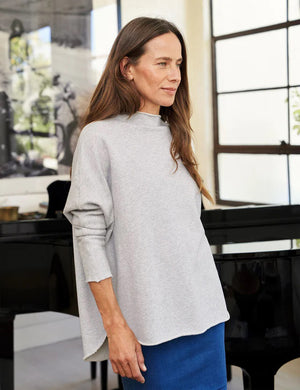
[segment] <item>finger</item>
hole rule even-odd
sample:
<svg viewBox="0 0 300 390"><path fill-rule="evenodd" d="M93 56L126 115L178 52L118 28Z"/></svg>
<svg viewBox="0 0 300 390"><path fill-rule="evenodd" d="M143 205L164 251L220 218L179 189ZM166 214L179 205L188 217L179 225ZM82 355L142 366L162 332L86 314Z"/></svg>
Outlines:
<svg viewBox="0 0 300 390"><path fill-rule="evenodd" d="M146 382L145 381L145 379L142 374L140 370L140 369L137 358L136 359L130 362L130 366L133 377L133 379L134 379L142 383Z"/></svg>
<svg viewBox="0 0 300 390"><path fill-rule="evenodd" d="M119 373L122 377L125 377L126 375L124 370L123 369L122 365L119 363L115 364L117 365L117 369Z"/></svg>
<svg viewBox="0 0 300 390"><path fill-rule="evenodd" d="M112 368L114 373L119 374L117 367L115 363L111 362Z"/></svg>
<svg viewBox="0 0 300 390"><path fill-rule="evenodd" d="M142 352L142 348L140 344L138 344L140 343L136 344L136 353L139 366L143 371L146 371L147 369L146 365L145 367L144 357Z"/></svg>
<svg viewBox="0 0 300 390"><path fill-rule="evenodd" d="M132 373L131 368L129 362L125 361L122 363L122 367L125 373L125 376L129 378L132 378Z"/></svg>
<svg viewBox="0 0 300 390"><path fill-rule="evenodd" d="M145 379L141 373L141 372L137 363L137 361L135 365L134 363L131 364L132 378L136 380L141 383L145 383Z"/></svg>

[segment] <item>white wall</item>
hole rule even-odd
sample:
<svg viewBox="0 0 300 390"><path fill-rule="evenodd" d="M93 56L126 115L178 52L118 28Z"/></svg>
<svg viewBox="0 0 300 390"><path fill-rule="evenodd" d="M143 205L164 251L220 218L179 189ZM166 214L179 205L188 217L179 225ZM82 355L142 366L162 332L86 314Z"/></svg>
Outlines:
<svg viewBox="0 0 300 390"><path fill-rule="evenodd" d="M131 20L136 17L143 16L153 17L164 18L176 24L176 25L182 32L185 36L186 24L186 20L185 16L186 10L186 4L189 0L145 0L141 1L133 0L121 0L121 11L122 27L126 24Z"/></svg>
<svg viewBox="0 0 300 390"><path fill-rule="evenodd" d="M194 132L195 152L199 162L199 171L205 182L205 185L215 200L214 170L213 155L213 127L212 88L210 30L209 1L205 0L200 1L196 0L186 0L186 24L188 68L189 81L193 113L191 123ZM212 208L209 202L204 197L203 200L206 208Z"/></svg>

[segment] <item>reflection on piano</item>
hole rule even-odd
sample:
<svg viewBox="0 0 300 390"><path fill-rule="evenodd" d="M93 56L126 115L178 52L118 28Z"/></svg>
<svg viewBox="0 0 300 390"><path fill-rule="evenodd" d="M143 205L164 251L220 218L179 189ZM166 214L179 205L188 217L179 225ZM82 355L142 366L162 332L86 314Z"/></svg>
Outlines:
<svg viewBox="0 0 300 390"><path fill-rule="evenodd" d="M202 220L210 244L216 246L212 248L231 318L226 324L225 339L227 364L239 366L246 371L250 378L249 388L257 390L268 390L274 389L274 377L280 366L300 356L300 205L291 206L247 207L230 209L203 211Z"/></svg>
<svg viewBox="0 0 300 390"><path fill-rule="evenodd" d="M14 389L13 376L13 321L16 314L50 311L54 311L78 316L77 300L76 293L71 231L71 226L67 220L45 220L6 222L0 223L0 357L0 390L10 390Z"/></svg>
<svg viewBox="0 0 300 390"><path fill-rule="evenodd" d="M226 324L226 343L227 363L241 367L249 374L253 390L266 390L274 388L274 376L279 367L290 360L300 356L300 250L295 243L295 239L300 239L300 205L285 206L251 207L227 209L203 210L201 217L208 240L212 246L217 267L221 280L231 318ZM78 316L72 245L71 226L67 220L46 219L32 221L0 222L0 390L13 390L13 321L16 314L46 311L55 311ZM264 241L276 240L270 244ZM256 246L255 250L251 249L251 244Z"/></svg>

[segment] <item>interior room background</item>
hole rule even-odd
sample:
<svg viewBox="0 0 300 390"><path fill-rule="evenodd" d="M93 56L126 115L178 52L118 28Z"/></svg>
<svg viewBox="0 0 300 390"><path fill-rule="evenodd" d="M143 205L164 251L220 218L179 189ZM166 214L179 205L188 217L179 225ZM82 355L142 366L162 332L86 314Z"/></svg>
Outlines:
<svg viewBox="0 0 300 390"><path fill-rule="evenodd" d="M38 211L48 200L47 185L57 179L68 180L70 167L79 132L79 121L87 101L101 74L110 49L119 29L134 17L143 16L163 17L175 23L183 33L187 45L190 88L193 112L192 120L194 148L207 186L216 199L216 207L226 207L250 205L300 204L300 16L298 0L202 0L120 0L1 0L0 8L0 206L18 205L21 213ZM49 312L17 316L15 323L15 350L80 336L78 318Z"/></svg>

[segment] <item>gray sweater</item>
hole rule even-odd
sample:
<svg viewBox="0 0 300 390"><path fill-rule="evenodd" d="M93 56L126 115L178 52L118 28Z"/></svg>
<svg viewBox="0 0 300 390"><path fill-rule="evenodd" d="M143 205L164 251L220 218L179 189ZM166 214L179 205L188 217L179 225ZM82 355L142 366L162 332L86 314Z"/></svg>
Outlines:
<svg viewBox="0 0 300 390"><path fill-rule="evenodd" d="M229 319L223 293L209 244L200 218L201 210L201 195L195 182L180 160L178 170L174 173L176 166L170 154L171 135L169 126L159 115L137 112L130 118L125 114L88 124L81 132L73 159L71 187L65 207L64 214L72 224L76 280L84 361L99 361L108 359L109 354L106 334L100 314L88 283L112 277L113 287L121 310L128 324L142 345L154 345L182 336L202 333L212 326Z"/></svg>

